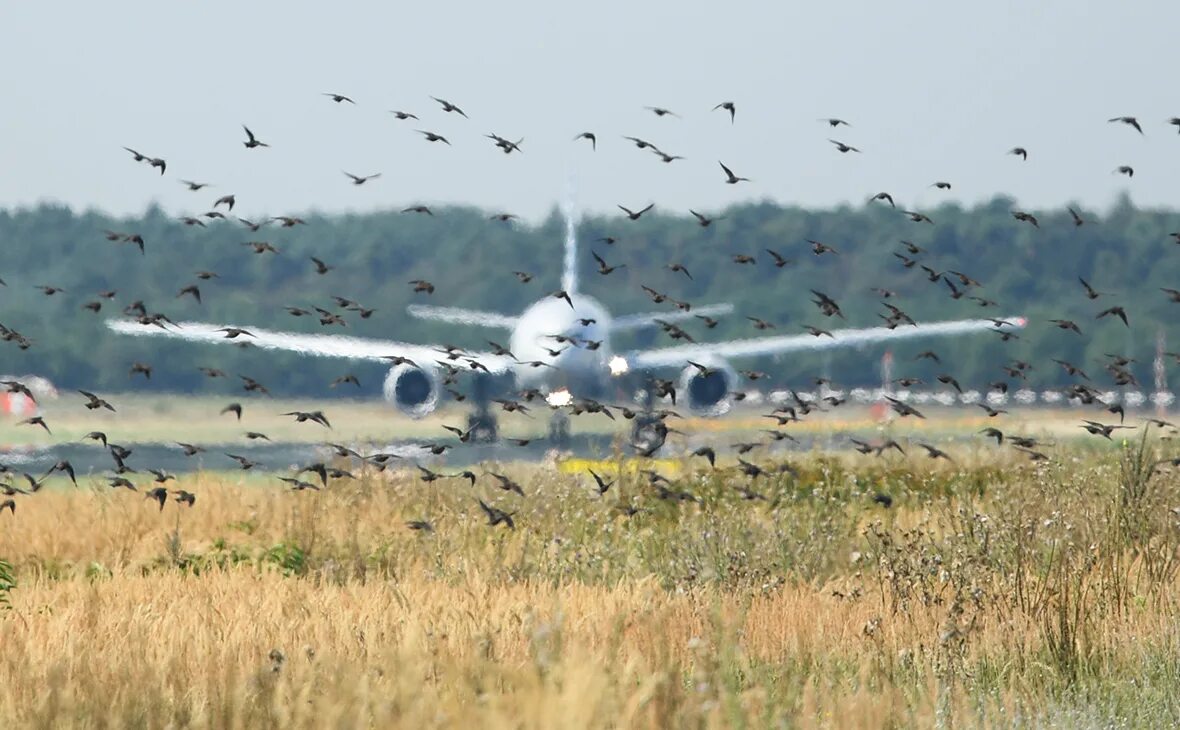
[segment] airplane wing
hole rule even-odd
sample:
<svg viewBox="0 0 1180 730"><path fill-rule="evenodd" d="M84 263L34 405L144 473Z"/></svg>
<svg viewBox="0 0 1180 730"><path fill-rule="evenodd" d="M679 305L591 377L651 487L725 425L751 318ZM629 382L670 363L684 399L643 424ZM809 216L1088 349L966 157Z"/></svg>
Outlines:
<svg viewBox="0 0 1180 730"><path fill-rule="evenodd" d="M413 304L407 306L407 311L410 315L420 319L491 328L512 329L517 324L517 318L492 312L454 307Z"/></svg>
<svg viewBox="0 0 1180 730"><path fill-rule="evenodd" d="M391 356L407 357L420 365L442 360L446 354L438 348L392 341L366 339L337 335L289 333L272 331L253 327L242 327L254 336L242 335L228 340L223 330L227 325L190 322L184 322L165 328L152 325L142 325L135 321L107 320L107 326L115 332L138 336L158 336L194 341L227 344L246 342L259 348L290 351L305 355L360 360L386 360ZM464 356L475 360L492 372L505 372L512 363L511 358L486 352L465 352Z"/></svg>
<svg viewBox="0 0 1180 730"><path fill-rule="evenodd" d="M806 334L736 340L718 343L700 343L636 352L625 357L630 368L680 367L689 361L711 356L729 359L804 351L816 351L840 347L851 347L923 337L952 336L1000 329L1000 331L1023 328L1027 322L1024 317L1004 319L1008 324L999 327L990 319L948 321L907 326L835 330L831 337Z"/></svg>
<svg viewBox="0 0 1180 730"><path fill-rule="evenodd" d="M654 312L626 315L615 318L611 321L611 331L627 331L656 326L656 320L672 323L691 320L698 316L719 316L732 313L734 308L732 304L725 303L714 305L704 306L683 312Z"/></svg>

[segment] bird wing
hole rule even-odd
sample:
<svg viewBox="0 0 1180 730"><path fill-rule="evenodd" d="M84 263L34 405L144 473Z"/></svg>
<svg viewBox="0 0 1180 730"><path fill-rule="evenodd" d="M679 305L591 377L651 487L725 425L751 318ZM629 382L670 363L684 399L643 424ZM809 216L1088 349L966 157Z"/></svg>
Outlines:
<svg viewBox="0 0 1180 730"><path fill-rule="evenodd" d="M922 337L959 335L998 329L989 319L935 322L893 329L883 327L859 329L832 330L830 338L816 338L809 334L780 336L678 346L629 353L626 358L632 368L663 367L676 367L685 365L687 360L710 357L730 359L802 351L811 351L845 347L858 347L883 342ZM1000 330L1018 329L1025 326L1027 320L1022 317L1009 318L1010 324Z"/></svg>
<svg viewBox="0 0 1180 730"><path fill-rule="evenodd" d="M433 347L393 341L358 338L345 336L280 332L254 328L249 329L255 335L249 343L263 349L284 350L312 356L365 360L385 360L391 356L406 357L418 363L434 362L439 352ZM158 336L212 343L234 343L224 337L224 328L209 323L183 322L167 328L141 324L128 320L107 320L107 326L117 333L138 336ZM471 352L464 355L495 372L505 372L512 363L511 358L486 352Z"/></svg>

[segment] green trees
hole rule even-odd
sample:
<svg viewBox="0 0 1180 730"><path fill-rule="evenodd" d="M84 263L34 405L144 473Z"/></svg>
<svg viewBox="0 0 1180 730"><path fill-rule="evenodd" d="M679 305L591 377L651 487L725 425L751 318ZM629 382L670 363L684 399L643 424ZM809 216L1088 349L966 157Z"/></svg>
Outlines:
<svg viewBox="0 0 1180 730"><path fill-rule="evenodd" d="M689 216L653 211L635 223L617 215L587 217L579 228L582 288L617 314L661 309L642 292L641 284L697 304L731 301L738 310L713 331L689 327L700 340L756 336L744 314L776 322L778 334L800 334L803 323L831 328L882 324L875 286L898 292L892 301L919 321L982 316L1028 316L1032 322L1019 341L1004 343L987 334L947 341L919 341L894 347L897 373L931 379L940 372L953 372L964 385L980 387L1003 376L999 365L1015 357L1037 363L1029 381L1038 386L1063 385L1069 378L1049 362L1054 357L1080 365L1101 385L1103 354L1116 352L1137 358L1136 375L1148 382L1157 330L1170 335L1173 313L1180 311L1159 288L1180 288L1180 251L1168 234L1180 227L1180 213L1136 210L1124 201L1105 217L1082 210L1087 223L1077 228L1066 211L1035 211L1040 228L1013 220L1014 201L998 197L971 209L949 204L927 212L935 224L914 223L884 204L816 211L759 202L735 206L706 229ZM378 310L368 320L349 314L347 334L419 342L447 342L477 348L497 334L411 319L405 305L417 301L515 313L559 286L564 223L556 213L534 227L490 221L485 211L459 207L434 209L434 216L391 211L333 216L306 214L307 224L284 229L273 224L254 234L236 222L209 220L206 227L186 226L154 207L137 219L119 219L47 205L0 213L1 275L9 285L0 291L0 322L34 341L28 351L0 342L0 372L42 374L64 387L126 388L130 362L145 361L156 367L151 383L134 385L175 391L228 386L204 382L197 364L258 376L277 392L319 395L334 377L351 370L376 394L384 367L240 349L116 336L102 322L136 299L177 321L202 320L312 332L324 331L313 318L287 315L284 306L336 308L330 296L341 295ZM845 385L873 385L883 347L749 364L773 372L777 384L803 385L822 371ZM937 272L961 271L984 285L970 294L998 302L986 309L965 296L956 300L944 281L932 282L918 266L907 270L893 254L904 238L926 250L914 257ZM827 320L810 302L809 289L821 290L839 301L849 321ZM615 349L673 343L648 331L619 338ZM143 235L146 254L132 244L106 241L105 229ZM105 288L120 292L98 315L81 308ZM626 267L604 278L596 273L590 250ZM1117 302L1132 318L1129 329L1113 316L1096 321L1095 314ZM431 297L412 294L408 279L428 279L438 288ZM1051 318L1073 319L1085 336L1059 331L1045 322ZM270 240L281 253L256 255L243 241ZM176 295L182 286L199 283L204 303ZM933 347L944 363L913 362L913 354ZM813 256L808 238L832 245L839 253ZM1110 296L1087 300L1077 277ZM308 257L314 255L336 268L320 277ZM794 262L777 269L765 249L771 249ZM694 279L664 268L674 261L685 264ZM732 263L734 253L755 256L755 266ZM35 285L61 286L66 292L46 297ZM512 270L534 273L532 284L518 284ZM215 271L220 278L197 282L197 270ZM595 240L604 236L619 237L613 246Z"/></svg>

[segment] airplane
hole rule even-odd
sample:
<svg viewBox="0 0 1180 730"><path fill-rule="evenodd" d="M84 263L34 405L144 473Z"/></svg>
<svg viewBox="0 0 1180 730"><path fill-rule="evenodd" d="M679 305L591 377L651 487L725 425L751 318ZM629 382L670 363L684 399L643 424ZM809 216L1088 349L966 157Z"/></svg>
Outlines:
<svg viewBox="0 0 1180 730"><path fill-rule="evenodd" d="M517 316L445 306L410 305L406 310L413 317L510 331L510 353L455 351L436 346L337 335L290 333L237 325L250 333L249 343L259 348L291 351L310 356L393 362L382 388L384 399L405 414L418 419L432 412L439 404L443 371L453 367L476 375L476 409L468 425L479 429L475 440L496 440L496 424L488 409L488 377L509 376L516 389L538 388L551 406L569 405L576 397L596 397L608 389L613 379L629 374L681 368L678 384L681 404L700 416L719 416L730 410L739 375L729 361L761 356L859 346L922 337L948 336L1025 327L1025 318L955 320L895 327L834 330L824 338L805 334L700 343L616 353L611 346L611 336L619 332L689 321L698 315L721 316L734 310L730 303L694 308L689 311L636 313L612 319L603 303L578 291L576 220L567 210L565 245L561 297L550 295L532 304ZM129 320L107 320L107 327L118 333L139 336L158 336L213 343L235 343L226 337L227 325L193 322L164 326Z"/></svg>

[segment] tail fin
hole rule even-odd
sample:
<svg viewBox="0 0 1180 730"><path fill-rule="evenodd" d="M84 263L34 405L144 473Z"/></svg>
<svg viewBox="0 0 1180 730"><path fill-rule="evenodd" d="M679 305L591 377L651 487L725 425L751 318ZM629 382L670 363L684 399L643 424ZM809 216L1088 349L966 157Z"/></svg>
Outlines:
<svg viewBox="0 0 1180 730"><path fill-rule="evenodd" d="M578 285L577 268L577 249L576 228L580 218L580 214L577 208L576 197L576 183L572 177L568 183L566 196L562 206L562 211L565 218L565 234L563 270L561 288L571 295L576 294Z"/></svg>

